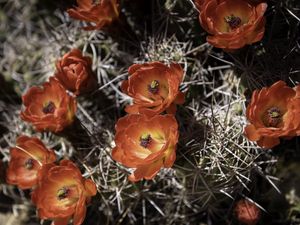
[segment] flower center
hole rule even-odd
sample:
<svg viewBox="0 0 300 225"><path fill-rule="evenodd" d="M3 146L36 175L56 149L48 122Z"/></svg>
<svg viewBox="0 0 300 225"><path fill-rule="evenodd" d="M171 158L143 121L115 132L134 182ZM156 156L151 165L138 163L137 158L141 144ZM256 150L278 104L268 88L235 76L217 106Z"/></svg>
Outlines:
<svg viewBox="0 0 300 225"><path fill-rule="evenodd" d="M60 189L57 191L57 198L58 200L62 200L66 198L68 196L69 190L68 188L64 187Z"/></svg>
<svg viewBox="0 0 300 225"><path fill-rule="evenodd" d="M281 121L282 115L280 110L278 110L280 109L276 107L272 107L268 109L266 113L266 118L265 125L269 127L277 127L278 125Z"/></svg>
<svg viewBox="0 0 300 225"><path fill-rule="evenodd" d="M147 148L151 142L152 139L150 134L143 134L140 138L140 145L145 148Z"/></svg>
<svg viewBox="0 0 300 225"><path fill-rule="evenodd" d="M226 16L225 18L225 22L229 25L231 29L235 29L239 27L240 25L241 27L241 18L238 17L233 15L233 14L229 16Z"/></svg>
<svg viewBox="0 0 300 225"><path fill-rule="evenodd" d="M159 81L155 80L153 80L148 86L148 91L153 94L157 94L159 90Z"/></svg>
<svg viewBox="0 0 300 225"><path fill-rule="evenodd" d="M46 114L54 113L55 109L56 109L55 104L51 101L49 101L43 108L43 113Z"/></svg>
<svg viewBox="0 0 300 225"><path fill-rule="evenodd" d="M31 170L33 168L34 164L34 160L31 158L30 158L26 160L24 165L26 169Z"/></svg>

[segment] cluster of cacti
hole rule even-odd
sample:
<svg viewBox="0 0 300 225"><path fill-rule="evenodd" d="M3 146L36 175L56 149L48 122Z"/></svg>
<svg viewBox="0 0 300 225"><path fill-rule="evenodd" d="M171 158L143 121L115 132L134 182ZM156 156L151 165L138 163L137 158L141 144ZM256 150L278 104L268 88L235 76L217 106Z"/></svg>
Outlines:
<svg viewBox="0 0 300 225"><path fill-rule="evenodd" d="M32 1L8 0L0 3L0 58L0 189L0 209L13 212L17 217L11 216L9 224L48 224L48 220L58 224L203 224L291 224L299 222L299 194L295 183L298 178L290 176L291 170L296 174L299 154L300 116L299 60L297 24L299 20L298 1L252 0L107 0ZM49 190L62 180L56 178L67 174L57 172L52 175L52 170L73 172L76 181L71 188L66 184L55 191L56 199L45 204L44 198L52 197ZM39 146L48 160L32 158L31 146ZM69 201L67 213L54 204L65 200ZM30 180L24 168L30 172L38 171L35 179ZM281 185L278 181L286 176L290 179ZM135 142L134 138L138 129L142 130ZM285 204L285 210L280 211L280 203ZM5 220L0 213L0 224Z"/></svg>

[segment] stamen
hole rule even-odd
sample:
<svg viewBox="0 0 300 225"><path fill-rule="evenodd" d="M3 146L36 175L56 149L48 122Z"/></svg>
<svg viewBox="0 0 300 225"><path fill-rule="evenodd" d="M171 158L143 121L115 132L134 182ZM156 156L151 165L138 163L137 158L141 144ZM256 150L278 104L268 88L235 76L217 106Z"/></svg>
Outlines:
<svg viewBox="0 0 300 225"><path fill-rule="evenodd" d="M143 134L140 138L140 145L145 148L147 148L151 142L152 139L150 134Z"/></svg>
<svg viewBox="0 0 300 225"><path fill-rule="evenodd" d="M55 109L56 109L55 104L51 101L49 101L46 106L43 107L43 113L45 114L49 114L54 113Z"/></svg>
<svg viewBox="0 0 300 225"><path fill-rule="evenodd" d="M277 127L277 126L281 121L282 115L280 110L278 110L280 109L276 107L272 107L268 109L266 113L267 114L266 117L267 121L266 119L266 123L265 125L269 127Z"/></svg>
<svg viewBox="0 0 300 225"><path fill-rule="evenodd" d="M153 80L148 86L148 91L152 93L153 94L157 94L159 90L159 81L155 80Z"/></svg>
<svg viewBox="0 0 300 225"><path fill-rule="evenodd" d="M240 26L242 21L241 22L241 18L237 17L232 14L232 15L225 17L225 23L226 21L229 25L231 29L235 29L239 27Z"/></svg>
<svg viewBox="0 0 300 225"><path fill-rule="evenodd" d="M25 168L29 170L31 170L33 168L34 164L34 160L31 158L30 158L26 160L25 163Z"/></svg>
<svg viewBox="0 0 300 225"><path fill-rule="evenodd" d="M57 197L59 201L60 200L65 199L68 195L69 191L70 190L65 187L64 187L60 189L59 189L57 193Z"/></svg>

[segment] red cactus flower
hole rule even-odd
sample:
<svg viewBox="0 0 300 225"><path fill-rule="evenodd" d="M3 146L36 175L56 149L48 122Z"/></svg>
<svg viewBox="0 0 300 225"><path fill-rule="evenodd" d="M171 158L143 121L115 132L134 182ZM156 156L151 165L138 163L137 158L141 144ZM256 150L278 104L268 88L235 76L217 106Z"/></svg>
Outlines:
<svg viewBox="0 0 300 225"><path fill-rule="evenodd" d="M96 86L97 80L96 82L95 76L92 70L92 60L90 57L86 57L82 55L81 51L77 49L74 49L64 55L62 59L57 61L56 66L57 72L56 70L55 76L66 89L72 92L77 95L88 92L94 89Z"/></svg>
<svg viewBox="0 0 300 225"><path fill-rule="evenodd" d="M92 25L84 27L85 30L93 30L100 29L105 26L109 24L114 20L119 17L119 5L118 0L77 0L77 2L78 6L74 9L70 9L67 11L70 17L83 21L88 22L94 23L96 25Z"/></svg>
<svg viewBox="0 0 300 225"><path fill-rule="evenodd" d="M280 143L279 137L287 138L300 135L300 99L299 95L300 91L299 85L293 89L294 88L289 87L282 81L278 81L270 87L265 87L261 90L256 90L253 92L251 101L247 108L247 117L250 123L245 129L245 134L249 140L256 141L258 145L264 148L272 148Z"/></svg>
<svg viewBox="0 0 300 225"><path fill-rule="evenodd" d="M202 27L211 35L207 37L207 41L215 47L230 50L240 49L246 45L254 43L259 41L263 38L265 29L265 21L264 14L268 4L254 1L255 0L240 0L238 1L234 0L194 0L200 12L199 19Z"/></svg>
<svg viewBox="0 0 300 225"><path fill-rule="evenodd" d="M70 220L73 219L73 225L80 225L84 220L86 212L86 204L90 201L91 197L97 193L96 186L92 180L83 178L80 171L74 163L69 160L61 160L60 165L50 164L45 165L39 173L38 187L32 192L32 200L38 210L38 214L41 219L52 219L54 225L67 225Z"/></svg>
<svg viewBox="0 0 300 225"><path fill-rule="evenodd" d="M246 225L256 225L260 217L261 212L259 208L253 203L245 199L241 199L243 200L238 201L235 207L234 211L238 221Z"/></svg>
<svg viewBox="0 0 300 225"><path fill-rule="evenodd" d="M25 110L21 112L21 118L25 121L32 123L37 131L47 131L58 132L62 130L73 122L77 106L75 98L67 94L65 88L55 79L51 77L49 82L45 82L43 85L43 88L37 87L33 87L28 90L26 94L22 97Z"/></svg>
<svg viewBox="0 0 300 225"><path fill-rule="evenodd" d="M151 116L159 114L165 111L172 114L176 113L176 104L184 104L184 94L179 91L179 86L183 78L183 70L179 64L172 64L169 66L159 62L152 62L139 65L135 64L129 68L129 72L130 76L128 80L123 81L121 88L123 92L133 98L133 105L127 106L125 110L127 113L134 114L144 114L148 116Z"/></svg>
<svg viewBox="0 0 300 225"><path fill-rule="evenodd" d="M176 157L176 145L178 141L178 125L173 115L157 115L150 118L144 115L130 114L120 119L119 119L116 125L116 133L115 140L116 146L113 150L112 155L113 159L123 164L128 167L136 168L135 172L129 176L129 180L134 181L138 181L144 178L147 179L152 179L159 171L163 167L170 168L173 164Z"/></svg>
<svg viewBox="0 0 300 225"><path fill-rule="evenodd" d="M55 157L54 151L47 149L43 143L39 139L34 137L20 136L17 140L16 147L10 148L10 154L11 158L7 172L6 179L7 183L15 185L22 189L28 189L36 186L37 182L37 175L42 166L48 163L53 163L56 159L56 155Z"/></svg>

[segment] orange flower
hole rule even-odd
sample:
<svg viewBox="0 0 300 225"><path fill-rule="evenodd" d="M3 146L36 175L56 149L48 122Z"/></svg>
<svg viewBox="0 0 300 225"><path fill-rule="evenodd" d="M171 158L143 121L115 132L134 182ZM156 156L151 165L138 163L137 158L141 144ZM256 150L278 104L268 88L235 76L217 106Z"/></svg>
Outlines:
<svg viewBox="0 0 300 225"><path fill-rule="evenodd" d="M178 125L174 116L172 115L157 115L150 118L144 115L130 114L118 120L116 127L116 134L115 139L116 147L113 149L112 154L113 159L123 164L128 167L136 168L133 174L129 175L129 180L133 181L133 182L141 180L142 178L151 179L158 173L161 167L164 167L168 168L172 166L176 158L176 145L178 141Z"/></svg>
<svg viewBox="0 0 300 225"><path fill-rule="evenodd" d="M234 210L236 216L239 221L240 222L247 225L255 225L258 221L260 217L260 209L253 203L245 199L241 199L243 200L238 201L236 205Z"/></svg>
<svg viewBox="0 0 300 225"><path fill-rule="evenodd" d="M299 95L300 91L299 85L294 89L289 87L282 81L278 81L269 88L265 87L261 90L256 90L253 92L251 101L247 108L246 114L250 124L245 127L245 134L250 141L257 141L258 145L264 148L271 148L280 143L279 137L284 137L286 138L300 135L300 99Z"/></svg>
<svg viewBox="0 0 300 225"><path fill-rule="evenodd" d="M26 107L24 111L21 112L21 118L26 121L31 122L35 127L37 131L42 131L46 130L48 131L57 132L61 131L65 127L71 124L73 121L76 110L76 102L75 98L67 94L65 88L55 79L51 77L49 82L45 82L43 85L43 88L38 87L34 87L30 88L26 94L22 97L24 106Z"/></svg>
<svg viewBox="0 0 300 225"><path fill-rule="evenodd" d="M129 79L123 82L121 86L122 91L133 98L133 105L127 106L125 110L127 113L134 114L145 114L149 116L153 116L161 113L165 111L173 115L176 111L176 104L184 104L184 94L178 90L183 77L183 70L179 64L171 64L169 67L159 62L153 62L151 63L146 63L141 65L135 64L130 67L128 71L130 75Z"/></svg>
<svg viewBox="0 0 300 225"><path fill-rule="evenodd" d="M92 61L90 57L84 57L81 52L81 51L77 49L72 49L69 53L65 54L61 60L57 61L56 65L57 71L55 74L55 76L66 89L72 92L77 95L90 91L94 88L97 82L91 67L92 65Z"/></svg>
<svg viewBox="0 0 300 225"><path fill-rule="evenodd" d="M57 159L53 151L46 148L44 144L37 138L33 137L21 136L17 140L17 146L10 149L10 154L11 158L7 173L6 179L8 184L18 185L19 188L24 189L28 189L34 187L37 183L37 176L38 172L44 164L52 163Z"/></svg>
<svg viewBox="0 0 300 225"><path fill-rule="evenodd" d="M74 9L70 9L67 11L70 17L83 21L87 22L91 22L95 24L96 25L92 25L84 27L85 30L93 30L100 29L105 26L111 23L114 19L118 18L119 14L119 7L118 0L77 0L78 7Z"/></svg>
<svg viewBox="0 0 300 225"><path fill-rule="evenodd" d="M39 173L38 187L32 192L32 200L38 210L39 217L42 219L52 219L54 225L68 225L69 220L73 218L73 225L81 225L86 215L86 204L90 201L91 197L95 195L97 191L94 182L90 179L84 179L82 176L80 171L73 162L66 160L61 160L60 165L50 164L45 165Z"/></svg>
<svg viewBox="0 0 300 225"><path fill-rule="evenodd" d="M202 26L211 36L207 36L207 41L214 46L218 48L222 48L228 50L232 50L241 48L248 44L251 44L259 41L263 38L265 27L265 21L264 14L267 7L267 3L254 3L253 0L238 0L240 1L232 0L194 0L200 12L199 18Z"/></svg>

